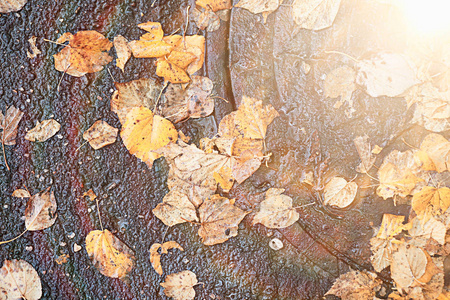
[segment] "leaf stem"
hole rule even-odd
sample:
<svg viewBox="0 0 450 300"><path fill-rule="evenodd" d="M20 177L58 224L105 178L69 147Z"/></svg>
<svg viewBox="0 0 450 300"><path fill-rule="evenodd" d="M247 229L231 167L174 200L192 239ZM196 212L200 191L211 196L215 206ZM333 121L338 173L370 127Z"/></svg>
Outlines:
<svg viewBox="0 0 450 300"><path fill-rule="evenodd" d="M53 41L49 40L44 38L43 40L47 42L53 43L59 45L66 46L68 45L60 43Z"/></svg>
<svg viewBox="0 0 450 300"><path fill-rule="evenodd" d="M95 198L96 201L97 211L100 223L101 230L104 231L104 229L102 223L100 212L99 210L98 197Z"/></svg>
<svg viewBox="0 0 450 300"><path fill-rule="evenodd" d="M354 61L354 62L358 63L360 61L347 54L342 52L330 50L331 51L324 51L324 53L329 54L339 54L347 57Z"/></svg>
<svg viewBox="0 0 450 300"><path fill-rule="evenodd" d="M5 151L4 142L4 133L3 131L2 138L2 142L1 140L3 152L3 156L5 163L5 164L7 168L9 172L10 170L10 168L7 162Z"/></svg>
<svg viewBox="0 0 450 300"><path fill-rule="evenodd" d="M0 241L0 245L5 244L6 244L13 241L17 239L27 232L28 230L29 229L24 229L26 230L19 235L9 240L4 241Z"/></svg>
<svg viewBox="0 0 450 300"><path fill-rule="evenodd" d="M295 209L301 208L309 206L316 204L315 202L312 202L307 204L294 207L292 208Z"/></svg>

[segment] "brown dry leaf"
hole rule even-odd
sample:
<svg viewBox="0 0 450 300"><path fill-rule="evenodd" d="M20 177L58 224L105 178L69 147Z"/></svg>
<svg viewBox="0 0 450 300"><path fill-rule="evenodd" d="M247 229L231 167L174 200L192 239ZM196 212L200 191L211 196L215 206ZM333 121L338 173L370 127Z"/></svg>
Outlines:
<svg viewBox="0 0 450 300"><path fill-rule="evenodd" d="M414 194L412 200L411 204L418 217L425 222L432 216L437 216L443 214L450 206L450 189L446 187L440 188L436 188L428 186L424 186L421 191Z"/></svg>
<svg viewBox="0 0 450 300"><path fill-rule="evenodd" d="M176 190L172 190L163 198L163 202L158 204L152 211L155 216L162 221L165 225L170 226L186 222L198 222L195 205L190 202L188 197L181 193Z"/></svg>
<svg viewBox="0 0 450 300"><path fill-rule="evenodd" d="M190 75L192 75L202 68L205 58L205 37L201 35L193 35L191 36L185 36L180 42L174 49L175 50L183 52L187 52L195 55L196 59L187 67L186 72Z"/></svg>
<svg viewBox="0 0 450 300"><path fill-rule="evenodd" d="M32 231L41 230L49 227L53 225L56 220L57 214L56 212L57 206L53 191L50 193L50 187L45 190L34 195L28 200L27 205L25 212L25 226L28 231Z"/></svg>
<svg viewBox="0 0 450 300"><path fill-rule="evenodd" d="M191 16L192 20L196 23L197 27L201 30L205 30L205 28L208 32L212 32L217 30L220 26L220 19L218 15L208 8L206 9L198 10L197 8L193 8L191 12Z"/></svg>
<svg viewBox="0 0 450 300"><path fill-rule="evenodd" d="M25 134L25 139L34 142L43 142L47 140L53 136L60 130L61 126L57 121L53 119L48 119L50 120L43 120L40 124L37 120L35 127L28 131L26 135Z"/></svg>
<svg viewBox="0 0 450 300"><path fill-rule="evenodd" d="M23 198L27 198L31 197L30 193L26 190L22 189L17 189L13 191L12 196L14 197Z"/></svg>
<svg viewBox="0 0 450 300"><path fill-rule="evenodd" d="M161 60L157 62L156 76L157 75L164 78L164 80L173 83L186 83L190 81L190 79L185 70L171 62L167 60Z"/></svg>
<svg viewBox="0 0 450 300"><path fill-rule="evenodd" d="M101 120L98 120L87 130L83 133L83 139L89 142L92 147L97 150L107 145L114 143L116 140L118 132L118 129L111 126L106 122Z"/></svg>
<svg viewBox="0 0 450 300"><path fill-rule="evenodd" d="M114 278L123 278L130 272L133 267L134 259L133 251L126 245L112 234L110 231L105 229L106 230L92 230L86 237L86 250L90 258L94 265L103 275Z"/></svg>
<svg viewBox="0 0 450 300"><path fill-rule="evenodd" d="M63 264L68 262L69 256L68 254L63 254L59 256L55 259L55 262L59 265Z"/></svg>
<svg viewBox="0 0 450 300"><path fill-rule="evenodd" d="M6 13L13 12L21 10L28 0L0 0L0 13Z"/></svg>
<svg viewBox="0 0 450 300"><path fill-rule="evenodd" d="M105 65L112 61L112 57L108 53L113 44L101 34L95 31L80 31L73 35L67 35L64 39L68 38L69 44L53 57L55 58L55 68L60 71L76 77L80 77L87 73L92 73L102 70L104 65Z"/></svg>
<svg viewBox="0 0 450 300"><path fill-rule="evenodd" d="M428 261L425 253L422 249L412 246L411 245L408 249L405 245L401 245L397 252L393 253L392 258L393 258L391 266L391 277L395 282L398 289L405 289L413 285L415 281L422 277L425 273Z"/></svg>
<svg viewBox="0 0 450 300"><path fill-rule="evenodd" d="M362 60L357 63L358 71L356 80L359 85L363 86L368 94L373 97L385 96L394 97L398 96L414 85L419 82L416 76L416 71L405 57L401 54L389 53L379 53L370 59Z"/></svg>
<svg viewBox="0 0 450 300"><path fill-rule="evenodd" d="M342 106L347 101L349 105L348 111L347 109L346 114L350 119L352 117L352 113L356 110L353 107L353 102L351 98L353 92L356 88L355 79L356 81L356 72L354 69L347 66L343 66L333 70L329 73L327 75L324 83L325 97L335 98L342 97L334 104L334 108L338 108Z"/></svg>
<svg viewBox="0 0 450 300"><path fill-rule="evenodd" d="M190 300L194 299L195 295L195 291L193 288L198 282L195 273L190 271L186 270L181 272L173 274L168 275L163 283L159 284L164 288L164 292L166 296L171 297L175 300Z"/></svg>
<svg viewBox="0 0 450 300"><path fill-rule="evenodd" d="M124 72L124 69L125 65L131 56L132 55L132 51L128 45L128 40L122 36L118 35L114 37L113 44L115 48L117 54L116 65L118 67Z"/></svg>
<svg viewBox="0 0 450 300"><path fill-rule="evenodd" d="M209 116L214 110L214 99L210 97L213 87L212 81L208 77L196 76L195 75L191 77L192 82L184 89L179 85L173 84L169 85L165 93L165 100L162 106L162 114L173 122L175 123L188 118L199 118Z"/></svg>
<svg viewBox="0 0 450 300"><path fill-rule="evenodd" d="M435 132L442 132L450 129L450 90L441 93L430 81L421 85L411 88L405 98L408 104L408 107L415 103L416 105L413 118L410 122L416 123L424 127L428 130Z"/></svg>
<svg viewBox="0 0 450 300"><path fill-rule="evenodd" d="M432 133L425 137L421 144L420 149L421 151L417 152L417 155L422 163L421 168L425 170L434 170L438 172L441 172L449 170L450 162L450 142L444 137L438 134Z"/></svg>
<svg viewBox="0 0 450 300"><path fill-rule="evenodd" d="M28 39L28 41L30 44L31 50L31 54L27 49L27 57L31 59L35 58L38 55L42 53L37 47L36 44L37 37L33 36L32 37Z"/></svg>
<svg viewBox="0 0 450 300"><path fill-rule="evenodd" d="M358 136L353 140L358 153L361 160L361 163L356 167L356 171L360 173L367 173L372 167L376 160L376 157L372 154L374 154L370 143L368 140L369 137L366 135L362 136Z"/></svg>
<svg viewBox="0 0 450 300"><path fill-rule="evenodd" d="M169 54L173 50L173 46L161 40L160 41L154 40L135 40L129 42L128 45L132 52L134 57L139 58L154 58L163 57Z"/></svg>
<svg viewBox="0 0 450 300"><path fill-rule="evenodd" d="M218 136L226 138L234 138L239 136L252 139L264 139L265 137L268 125L272 122L274 118L279 116L278 112L270 105L263 106L262 101L249 97L243 96L241 104L237 111L231 113L222 119L219 125Z"/></svg>
<svg viewBox="0 0 450 300"><path fill-rule="evenodd" d="M164 35L161 24L158 22L145 22L147 23L143 23L136 25L140 28L148 32L142 36L141 35L141 39L151 41L161 41Z"/></svg>
<svg viewBox="0 0 450 300"><path fill-rule="evenodd" d="M416 176L418 167L415 161L413 152L409 150L404 152L394 150L385 158L378 171L378 176L380 181L380 185L377 189L377 194L385 199L398 195L404 197L411 194L416 190L421 188L426 183L420 178Z"/></svg>
<svg viewBox="0 0 450 300"><path fill-rule="evenodd" d="M299 219L299 215L296 210L292 205L292 198L288 196L282 194L286 189L270 188L266 193L265 200L261 202L259 211L254 217L252 223L253 225L259 223L260 223L269 228L284 228L289 226L295 223Z"/></svg>
<svg viewBox="0 0 450 300"><path fill-rule="evenodd" d="M232 237L237 236L238 225L249 212L244 211L234 205L235 199L228 199L219 195L214 195L209 198L211 199L206 199L199 209L199 213L201 226L198 232L202 240L205 245L213 245L225 242Z"/></svg>
<svg viewBox="0 0 450 300"><path fill-rule="evenodd" d="M324 295L335 295L339 297L344 300L375 299L375 287L376 287L382 284L382 281L378 279L376 275L372 273L365 271L351 271L341 275L335 282L329 291Z"/></svg>
<svg viewBox="0 0 450 300"><path fill-rule="evenodd" d="M240 0L238 4L235 5L235 7L243 8L246 9L255 14L261 13L264 19L264 24L267 20L268 15L277 10L282 1L280 0Z"/></svg>
<svg viewBox="0 0 450 300"><path fill-rule="evenodd" d="M83 197L88 196L90 201L92 201L96 199L97 197L97 196L92 189L89 189L87 192L83 193Z"/></svg>
<svg viewBox="0 0 450 300"><path fill-rule="evenodd" d="M331 26L332 25L337 14L340 6L341 0L295 0L292 5L292 10L294 21L302 28L313 30L320 30Z"/></svg>
<svg viewBox="0 0 450 300"><path fill-rule="evenodd" d="M354 200L357 194L358 186L355 182L347 182L344 178L338 177L334 177L325 185L324 192L324 205L335 206L341 208L345 208L349 206Z"/></svg>
<svg viewBox="0 0 450 300"><path fill-rule="evenodd" d="M445 242L446 228L445 224L442 223L432 217L427 221L425 222L416 217L410 222L412 227L408 230L411 237L422 240L420 244L415 243L414 245L418 247L425 247L427 241L432 238L440 244L440 245L444 245Z"/></svg>
<svg viewBox="0 0 450 300"><path fill-rule="evenodd" d="M18 130L18 125L24 113L12 106L10 106L7 110L4 116L0 110L0 129L3 129L1 138L4 145L16 145L16 138Z"/></svg>
<svg viewBox="0 0 450 300"><path fill-rule="evenodd" d="M0 270L0 295L1 299L16 299L37 300L41 298L42 292L41 281L37 272L27 261L14 259L12 260L5 260L1 269Z"/></svg>
<svg viewBox="0 0 450 300"><path fill-rule="evenodd" d="M405 221L405 216L388 214L383 214L382 225L381 223L380 228L376 236L376 238L380 239L384 239L388 240L394 238L394 236L402 232L402 230L408 230L409 227L402 223Z"/></svg>
<svg viewBox="0 0 450 300"><path fill-rule="evenodd" d="M184 251L184 250L177 242L173 241L169 241L162 244L156 243L153 244L150 249L150 259L152 266L159 275L162 276L163 272L161 264L160 258L162 254L167 254L168 250L176 248L182 251ZM161 254L157 251L161 248Z"/></svg>
<svg viewBox="0 0 450 300"><path fill-rule="evenodd" d="M380 272L387 267L391 265L392 259L392 255L398 248L400 242L394 239L390 239L388 240L374 237L370 240L372 255L370 258L372 264L374 268L377 272Z"/></svg>
<svg viewBox="0 0 450 300"><path fill-rule="evenodd" d="M124 145L128 148L129 152L137 157L147 164L151 169L153 162L162 155L153 152L172 142L176 142L178 134L174 126L170 121L152 113L152 111L144 107L135 107L126 115L126 121L123 125L121 135Z"/></svg>
<svg viewBox="0 0 450 300"><path fill-rule="evenodd" d="M162 87L153 80L145 78L138 79L123 83L115 83L117 90L113 95L111 99L111 110L117 114L122 125L125 123L127 114L134 108L143 106L149 109L154 109L154 104L161 92Z"/></svg>
<svg viewBox="0 0 450 300"><path fill-rule="evenodd" d="M232 1L230 0L196 0L196 5L201 7L205 9L209 9L208 8L215 12L219 10L227 9L231 9L232 5Z"/></svg>

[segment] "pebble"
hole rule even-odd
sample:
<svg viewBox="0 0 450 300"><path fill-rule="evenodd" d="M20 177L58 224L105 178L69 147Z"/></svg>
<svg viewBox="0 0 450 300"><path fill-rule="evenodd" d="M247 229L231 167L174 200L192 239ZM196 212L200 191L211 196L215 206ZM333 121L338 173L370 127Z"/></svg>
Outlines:
<svg viewBox="0 0 450 300"><path fill-rule="evenodd" d="M30 252L34 249L33 248L32 246L26 246L25 249Z"/></svg>
<svg viewBox="0 0 450 300"><path fill-rule="evenodd" d="M277 238L272 239L269 243L269 247L274 250L276 251L281 249L283 248L283 244L282 241Z"/></svg>
<svg viewBox="0 0 450 300"><path fill-rule="evenodd" d="M68 238L71 239L73 239L75 237L75 233L73 231L72 233L68 234Z"/></svg>
<svg viewBox="0 0 450 300"><path fill-rule="evenodd" d="M75 243L74 242L73 248L74 252L78 252L79 251L83 248L82 247Z"/></svg>

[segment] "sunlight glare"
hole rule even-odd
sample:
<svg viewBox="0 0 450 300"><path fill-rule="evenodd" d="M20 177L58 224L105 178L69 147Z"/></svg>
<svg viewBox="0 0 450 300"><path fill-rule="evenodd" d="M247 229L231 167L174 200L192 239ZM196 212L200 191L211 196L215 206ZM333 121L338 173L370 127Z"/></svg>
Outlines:
<svg viewBox="0 0 450 300"><path fill-rule="evenodd" d="M428 34L439 33L445 31L450 31L450 0L402 0L404 1L399 1L404 12L417 31Z"/></svg>

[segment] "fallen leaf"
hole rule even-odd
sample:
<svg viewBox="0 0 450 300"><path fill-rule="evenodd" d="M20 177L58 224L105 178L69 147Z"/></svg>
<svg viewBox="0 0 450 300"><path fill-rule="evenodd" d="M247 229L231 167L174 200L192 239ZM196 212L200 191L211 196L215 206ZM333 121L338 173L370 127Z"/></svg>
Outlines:
<svg viewBox="0 0 450 300"><path fill-rule="evenodd" d="M185 36L181 41L174 49L174 50L182 52L187 52L195 55L196 59L186 68L186 72L190 75L192 75L202 68L205 58L205 37L201 35L193 35L191 36Z"/></svg>
<svg viewBox="0 0 450 300"><path fill-rule="evenodd" d="M13 197L23 198L27 198L31 197L31 196L27 190L21 189L16 189L12 194Z"/></svg>
<svg viewBox="0 0 450 300"><path fill-rule="evenodd" d="M212 32L217 30L220 26L220 19L218 15L208 8L207 9L199 10L197 8L193 8L191 12L191 16L192 20L196 23L197 27L201 30L205 30L205 28L208 32Z"/></svg>
<svg viewBox="0 0 450 300"><path fill-rule="evenodd" d="M199 214L201 226L198 232L202 240L204 245L212 245L222 243L232 237L237 236L238 225L248 213L235 206L234 205L235 200L228 199L219 195L214 195L209 198L211 199L206 199L199 209Z"/></svg>
<svg viewBox="0 0 450 300"><path fill-rule="evenodd" d="M378 176L380 181L380 185L377 189L377 194L385 199L398 195L402 197L405 197L413 193L414 190L419 189L425 184L422 179L416 176L417 166L415 161L413 152L409 150L404 152L394 150L385 158L378 171Z"/></svg>
<svg viewBox="0 0 450 300"><path fill-rule="evenodd" d="M215 12L219 10L227 9L231 9L232 5L231 0L196 0L196 5L197 5L205 9L209 9L208 8Z"/></svg>
<svg viewBox="0 0 450 300"><path fill-rule="evenodd" d="M262 13L264 20L264 24L267 20L268 15L278 9L279 6L282 1L278 0L240 0L238 4L234 6L237 7L246 9L255 14Z"/></svg>
<svg viewBox="0 0 450 300"><path fill-rule="evenodd" d="M190 271L186 270L178 273L171 274L166 277L165 282L159 284L164 288L164 292L166 296L171 297L175 300L190 300L194 299L195 295L195 291L193 288L198 282L195 274Z"/></svg>
<svg viewBox="0 0 450 300"><path fill-rule="evenodd" d="M152 110L156 101L161 92L162 87L153 80L145 78L138 79L123 83L115 83L117 90L113 95L111 99L111 110L117 114L122 125L125 123L127 114L134 108L142 106Z"/></svg>
<svg viewBox="0 0 450 300"><path fill-rule="evenodd" d="M55 262L59 265L63 264L68 262L69 255L67 254L63 254L59 256L55 259Z"/></svg>
<svg viewBox="0 0 450 300"><path fill-rule="evenodd" d="M92 189L89 189L87 192L83 193L83 197L88 196L90 200L91 201L95 200L97 197L97 196Z"/></svg>
<svg viewBox="0 0 450 300"><path fill-rule="evenodd" d="M157 22L145 22L147 23L143 23L136 25L140 28L148 32L142 36L141 35L141 39L151 41L161 41L164 35L164 31L162 29L161 23Z"/></svg>
<svg viewBox="0 0 450 300"><path fill-rule="evenodd" d="M223 118L219 125L218 136L226 138L226 137L233 138L240 136L252 139L264 139L265 137L268 125L273 121L273 119L279 116L278 112L270 105L263 106L262 101L249 97L243 96L241 104L237 111L231 113Z"/></svg>
<svg viewBox="0 0 450 300"><path fill-rule="evenodd" d="M167 61L179 67L184 70L193 62L196 60L196 56L192 53L184 51L173 50L167 57Z"/></svg>
<svg viewBox="0 0 450 300"><path fill-rule="evenodd" d="M335 206L341 208L345 208L349 206L354 200L357 194L358 186L355 182L347 182L344 178L338 177L333 177L324 187L324 205Z"/></svg>
<svg viewBox="0 0 450 300"><path fill-rule="evenodd" d="M157 75L164 78L164 80L173 83L186 83L190 81L190 79L186 72L181 68L167 60L160 60L162 61L158 61L157 65L156 74Z"/></svg>
<svg viewBox="0 0 450 300"><path fill-rule="evenodd" d="M173 50L173 46L163 41L151 40L136 40L128 42L128 45L132 52L134 57L139 58L156 58L165 56L169 54Z"/></svg>
<svg viewBox="0 0 450 300"><path fill-rule="evenodd" d="M163 199L163 202L157 205L155 209L152 210L153 214L159 219L167 226L174 226L174 225L186 222L197 222L198 220L195 207L189 200L187 196L175 190L171 190Z"/></svg>
<svg viewBox="0 0 450 300"><path fill-rule="evenodd" d="M57 210L57 205L53 191L50 193L50 187L45 190L34 195L28 200L26 209L25 210L25 225L27 230L30 231L42 230L51 226L55 223L57 217L56 208Z"/></svg>
<svg viewBox="0 0 450 300"><path fill-rule="evenodd" d="M184 250L177 242L173 241L169 241L162 244L156 243L153 244L150 249L150 259L152 266L159 275L162 276L163 272L161 264L160 258L162 254L167 254L169 249L178 249L182 251L184 251ZM157 251L161 248L161 254Z"/></svg>
<svg viewBox="0 0 450 300"><path fill-rule="evenodd" d="M27 49L27 57L31 59L35 58L38 55L42 53L37 47L36 44L37 37L33 36L32 37L28 39L29 44L30 42L31 51L30 53Z"/></svg>
<svg viewBox="0 0 450 300"><path fill-rule="evenodd" d="M365 271L351 271L341 275L335 282L329 291L324 295L335 295L339 297L344 300L371 299L375 299L376 292L375 287L380 286L382 283L375 274Z"/></svg>
<svg viewBox="0 0 450 300"><path fill-rule="evenodd" d="M414 69L403 55L394 53L379 53L370 59L360 60L357 64L358 69L356 81L359 85L363 86L369 95L373 97L385 96L394 97L398 96L403 93L408 89L419 82L416 77L416 73Z"/></svg>
<svg viewBox="0 0 450 300"><path fill-rule="evenodd" d="M5 260L1 269L0 270L0 296L4 299L16 299L37 300L41 298L42 292L41 281L37 272L27 261L14 259L12 260Z"/></svg>
<svg viewBox="0 0 450 300"><path fill-rule="evenodd" d="M427 265L427 257L423 250L419 248L411 246L407 248L406 246L402 245L397 252L393 253L392 258L393 258L391 266L391 278L395 281L397 288L401 289L405 289L413 285L415 281L424 275Z"/></svg>
<svg viewBox="0 0 450 300"><path fill-rule="evenodd" d="M133 251L121 241L113 235L110 231L105 229L106 230L94 230L89 233L86 238L86 250L94 265L103 275L114 278L123 278L130 272L133 267L134 259Z"/></svg>
<svg viewBox="0 0 450 300"><path fill-rule="evenodd" d="M445 242L446 228L445 224L442 223L432 217L427 221L425 222L416 217L411 222L411 227L408 231L411 237L415 239L419 239L424 240L420 247L425 247L426 243L428 239L432 238L440 244L443 245ZM417 243L415 246L419 246Z"/></svg>
<svg viewBox="0 0 450 300"><path fill-rule="evenodd" d="M313 30L320 30L331 26L332 25L337 14L340 6L341 0L295 0L292 5L292 10L294 21L302 28Z"/></svg>
<svg viewBox="0 0 450 300"><path fill-rule="evenodd" d="M169 84L164 95L165 100L162 106L162 114L173 122L175 123L188 118L199 118L209 116L214 110L214 99L210 97L213 87L212 81L208 77L196 76L195 75L191 77L192 82L184 89L179 85L173 84Z"/></svg>
<svg viewBox="0 0 450 300"><path fill-rule="evenodd" d="M367 173L372 167L376 160L376 157L374 157L373 152L371 148L370 142L368 140L369 137L366 135L362 136L358 136L353 140L358 153L361 160L361 163L356 167L356 171L360 173Z"/></svg>
<svg viewBox="0 0 450 300"><path fill-rule="evenodd" d="M353 102L351 98L353 92L356 88L355 79L356 81L356 72L354 69L347 66L343 66L333 70L329 73L327 75L324 83L325 97L335 98L340 97L340 99L334 104L334 108L340 108L346 101L349 105L349 109L347 111L347 116L351 117L352 113L355 111L353 107Z"/></svg>
<svg viewBox="0 0 450 300"><path fill-rule="evenodd" d="M60 71L76 77L80 77L87 73L92 73L102 70L104 65L105 65L112 61L112 57L108 53L113 44L101 34L95 31L80 31L75 34L67 36L69 44L58 53L53 56L55 60L55 68Z"/></svg>
<svg viewBox="0 0 450 300"><path fill-rule="evenodd" d="M128 45L128 40L122 36L118 35L114 37L113 44L117 54L116 65L118 67L124 72L124 69L125 65L131 56L132 55L132 51Z"/></svg>
<svg viewBox="0 0 450 300"><path fill-rule="evenodd" d="M392 259L392 255L398 248L400 242L394 239L380 239L375 237L370 240L372 255L370 258L372 264L374 268L377 272L380 272L387 267L391 265Z"/></svg>
<svg viewBox="0 0 450 300"><path fill-rule="evenodd" d="M271 188L266 192L265 200L261 202L259 211L254 217L252 223L253 225L259 223L260 223L269 228L284 228L289 226L295 223L299 219L299 215L296 210L292 205L292 198L288 196L282 194L285 189Z"/></svg>
<svg viewBox="0 0 450 300"><path fill-rule="evenodd" d="M118 132L118 129L111 126L104 121L98 120L87 130L83 134L83 139L89 142L92 147L97 150L107 145L114 143L116 140Z"/></svg>
<svg viewBox="0 0 450 300"><path fill-rule="evenodd" d="M431 133L425 137L420 146L420 150L417 155L422 163L421 168L425 170L434 170L438 172L441 172L449 170L450 162L450 142L445 138L439 134Z"/></svg>
<svg viewBox="0 0 450 300"><path fill-rule="evenodd" d="M5 145L16 145L16 138L18 130L18 125L24 113L12 106L11 105L7 110L4 116L0 110L0 129L2 129L2 143Z"/></svg>
<svg viewBox="0 0 450 300"><path fill-rule="evenodd" d="M394 238L394 236L400 233L404 230L408 230L408 227L404 224L403 223L405 220L405 216L400 215L384 214L383 215L382 223L378 232L376 236L376 238L380 239L384 239L388 240Z"/></svg>
<svg viewBox="0 0 450 300"><path fill-rule="evenodd" d="M426 222L432 216L437 216L443 214L450 206L450 189L446 187L438 188L428 186L424 186L422 190L414 194L411 203L412 207L420 219L422 219Z"/></svg>
<svg viewBox="0 0 450 300"><path fill-rule="evenodd" d="M170 121L152 113L152 111L144 107L135 107L127 114L126 121L123 125L121 135L124 145L128 148L129 152L137 157L147 164L151 168L153 164L153 161L160 157L161 155L154 152L156 150L172 142L176 142L178 134L174 126Z"/></svg>
<svg viewBox="0 0 450 300"><path fill-rule="evenodd" d="M53 136L60 130L61 126L57 121L53 119L48 119L50 120L43 120L40 124L37 120L35 127L28 131L26 135L25 134L25 139L34 142L38 141L39 142L43 142L47 140Z"/></svg>
<svg viewBox="0 0 450 300"><path fill-rule="evenodd" d="M21 10L28 0L0 0L0 13L6 13L13 12Z"/></svg>

